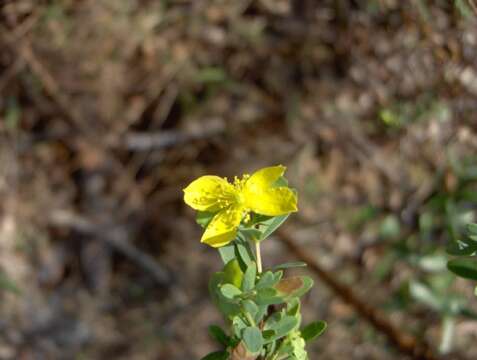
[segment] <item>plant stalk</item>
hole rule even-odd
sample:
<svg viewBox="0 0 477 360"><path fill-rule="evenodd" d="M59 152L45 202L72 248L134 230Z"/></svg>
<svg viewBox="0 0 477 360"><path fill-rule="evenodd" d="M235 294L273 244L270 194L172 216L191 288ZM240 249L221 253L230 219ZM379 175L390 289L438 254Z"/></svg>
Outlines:
<svg viewBox="0 0 477 360"><path fill-rule="evenodd" d="M257 264L257 272L260 274L262 271L262 261L261 256L260 243L259 241L255 241L256 258Z"/></svg>

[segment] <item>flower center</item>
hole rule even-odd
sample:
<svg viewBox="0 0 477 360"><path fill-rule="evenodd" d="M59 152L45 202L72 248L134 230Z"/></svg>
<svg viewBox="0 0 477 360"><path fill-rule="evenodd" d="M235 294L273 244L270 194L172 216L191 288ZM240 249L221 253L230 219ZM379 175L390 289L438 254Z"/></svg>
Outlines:
<svg viewBox="0 0 477 360"><path fill-rule="evenodd" d="M245 184L250 176L249 174L244 174L242 178L240 179L236 176L235 175L233 185L236 191L236 202L240 205L244 205L245 201L245 196L244 198L243 190L245 186Z"/></svg>

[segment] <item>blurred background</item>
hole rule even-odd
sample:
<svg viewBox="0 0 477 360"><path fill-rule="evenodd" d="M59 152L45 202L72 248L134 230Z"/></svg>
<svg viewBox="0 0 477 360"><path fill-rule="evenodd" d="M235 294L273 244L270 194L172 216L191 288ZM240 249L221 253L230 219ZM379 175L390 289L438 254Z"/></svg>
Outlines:
<svg viewBox="0 0 477 360"><path fill-rule="evenodd" d="M429 345L433 352L449 359L477 358L477 319L473 283L455 279L446 269L445 243L461 234L463 225L477 218L477 8L472 0L161 0L3 0L0 9L0 359L152 359L195 360L218 347L208 337L207 326L223 322L207 296L208 277L223 266L216 251L199 243L201 228L195 223L194 212L182 203L182 188L204 173L230 177L275 164L286 164L288 181L299 190L299 213L291 215L285 227L287 236L336 281L392 324L395 335L371 325L361 311L327 286L312 268L298 270L314 275L316 285L303 304L305 322L323 318L330 325L326 333L309 348L310 359L418 359L392 344L392 336L412 336L411 347ZM264 242L264 266L298 259L279 234Z"/></svg>

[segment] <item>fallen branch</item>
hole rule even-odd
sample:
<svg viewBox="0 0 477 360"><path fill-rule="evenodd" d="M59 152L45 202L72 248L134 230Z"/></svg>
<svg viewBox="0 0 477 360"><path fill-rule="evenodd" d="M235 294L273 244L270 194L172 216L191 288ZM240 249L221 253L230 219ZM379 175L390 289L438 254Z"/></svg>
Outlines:
<svg viewBox="0 0 477 360"><path fill-rule="evenodd" d="M122 141L122 146L131 151L144 151L157 150L184 144L195 140L206 139L220 134L224 132L225 128L222 122L218 122L209 125L208 127L194 131L183 132L177 131L145 132L143 133L137 132L133 132L125 134Z"/></svg>
<svg viewBox="0 0 477 360"><path fill-rule="evenodd" d="M111 226L107 224L96 224L81 216L69 212L57 211L52 213L49 220L51 225L61 227L67 227L79 232L93 235L104 242L114 250L126 257L132 262L152 276L153 279L160 285L165 285L170 283L170 275L154 258L138 249L129 242L127 238L127 234L125 229L117 226Z"/></svg>
<svg viewBox="0 0 477 360"><path fill-rule="evenodd" d="M309 268L329 287L333 290L338 297L355 309L356 312L376 329L387 337L390 343L396 347L401 353L411 356L412 359L421 360L437 360L438 358L433 353L430 347L424 342L420 342L414 337L403 332L388 320L385 315L370 304L369 301L361 299L353 292L351 288L338 281L333 275L322 267L310 254L295 243L287 232L281 231L279 234L280 241L301 260L307 263Z"/></svg>

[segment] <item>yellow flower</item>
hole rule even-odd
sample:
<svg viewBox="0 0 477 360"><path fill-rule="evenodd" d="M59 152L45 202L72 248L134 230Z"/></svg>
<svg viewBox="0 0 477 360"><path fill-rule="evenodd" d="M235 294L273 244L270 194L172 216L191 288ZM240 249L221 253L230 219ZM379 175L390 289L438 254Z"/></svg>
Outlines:
<svg viewBox="0 0 477 360"><path fill-rule="evenodd" d="M184 201L195 210L213 212L217 212L201 237L201 241L213 247L221 247L234 240L239 226L243 218L251 212L269 216L277 216L297 211L297 195L287 187L281 186L274 186L275 182L282 176L286 169L283 165L260 169L251 176L245 174L242 179L235 178L233 185L225 179L216 176L206 175L197 179L184 189Z"/></svg>

